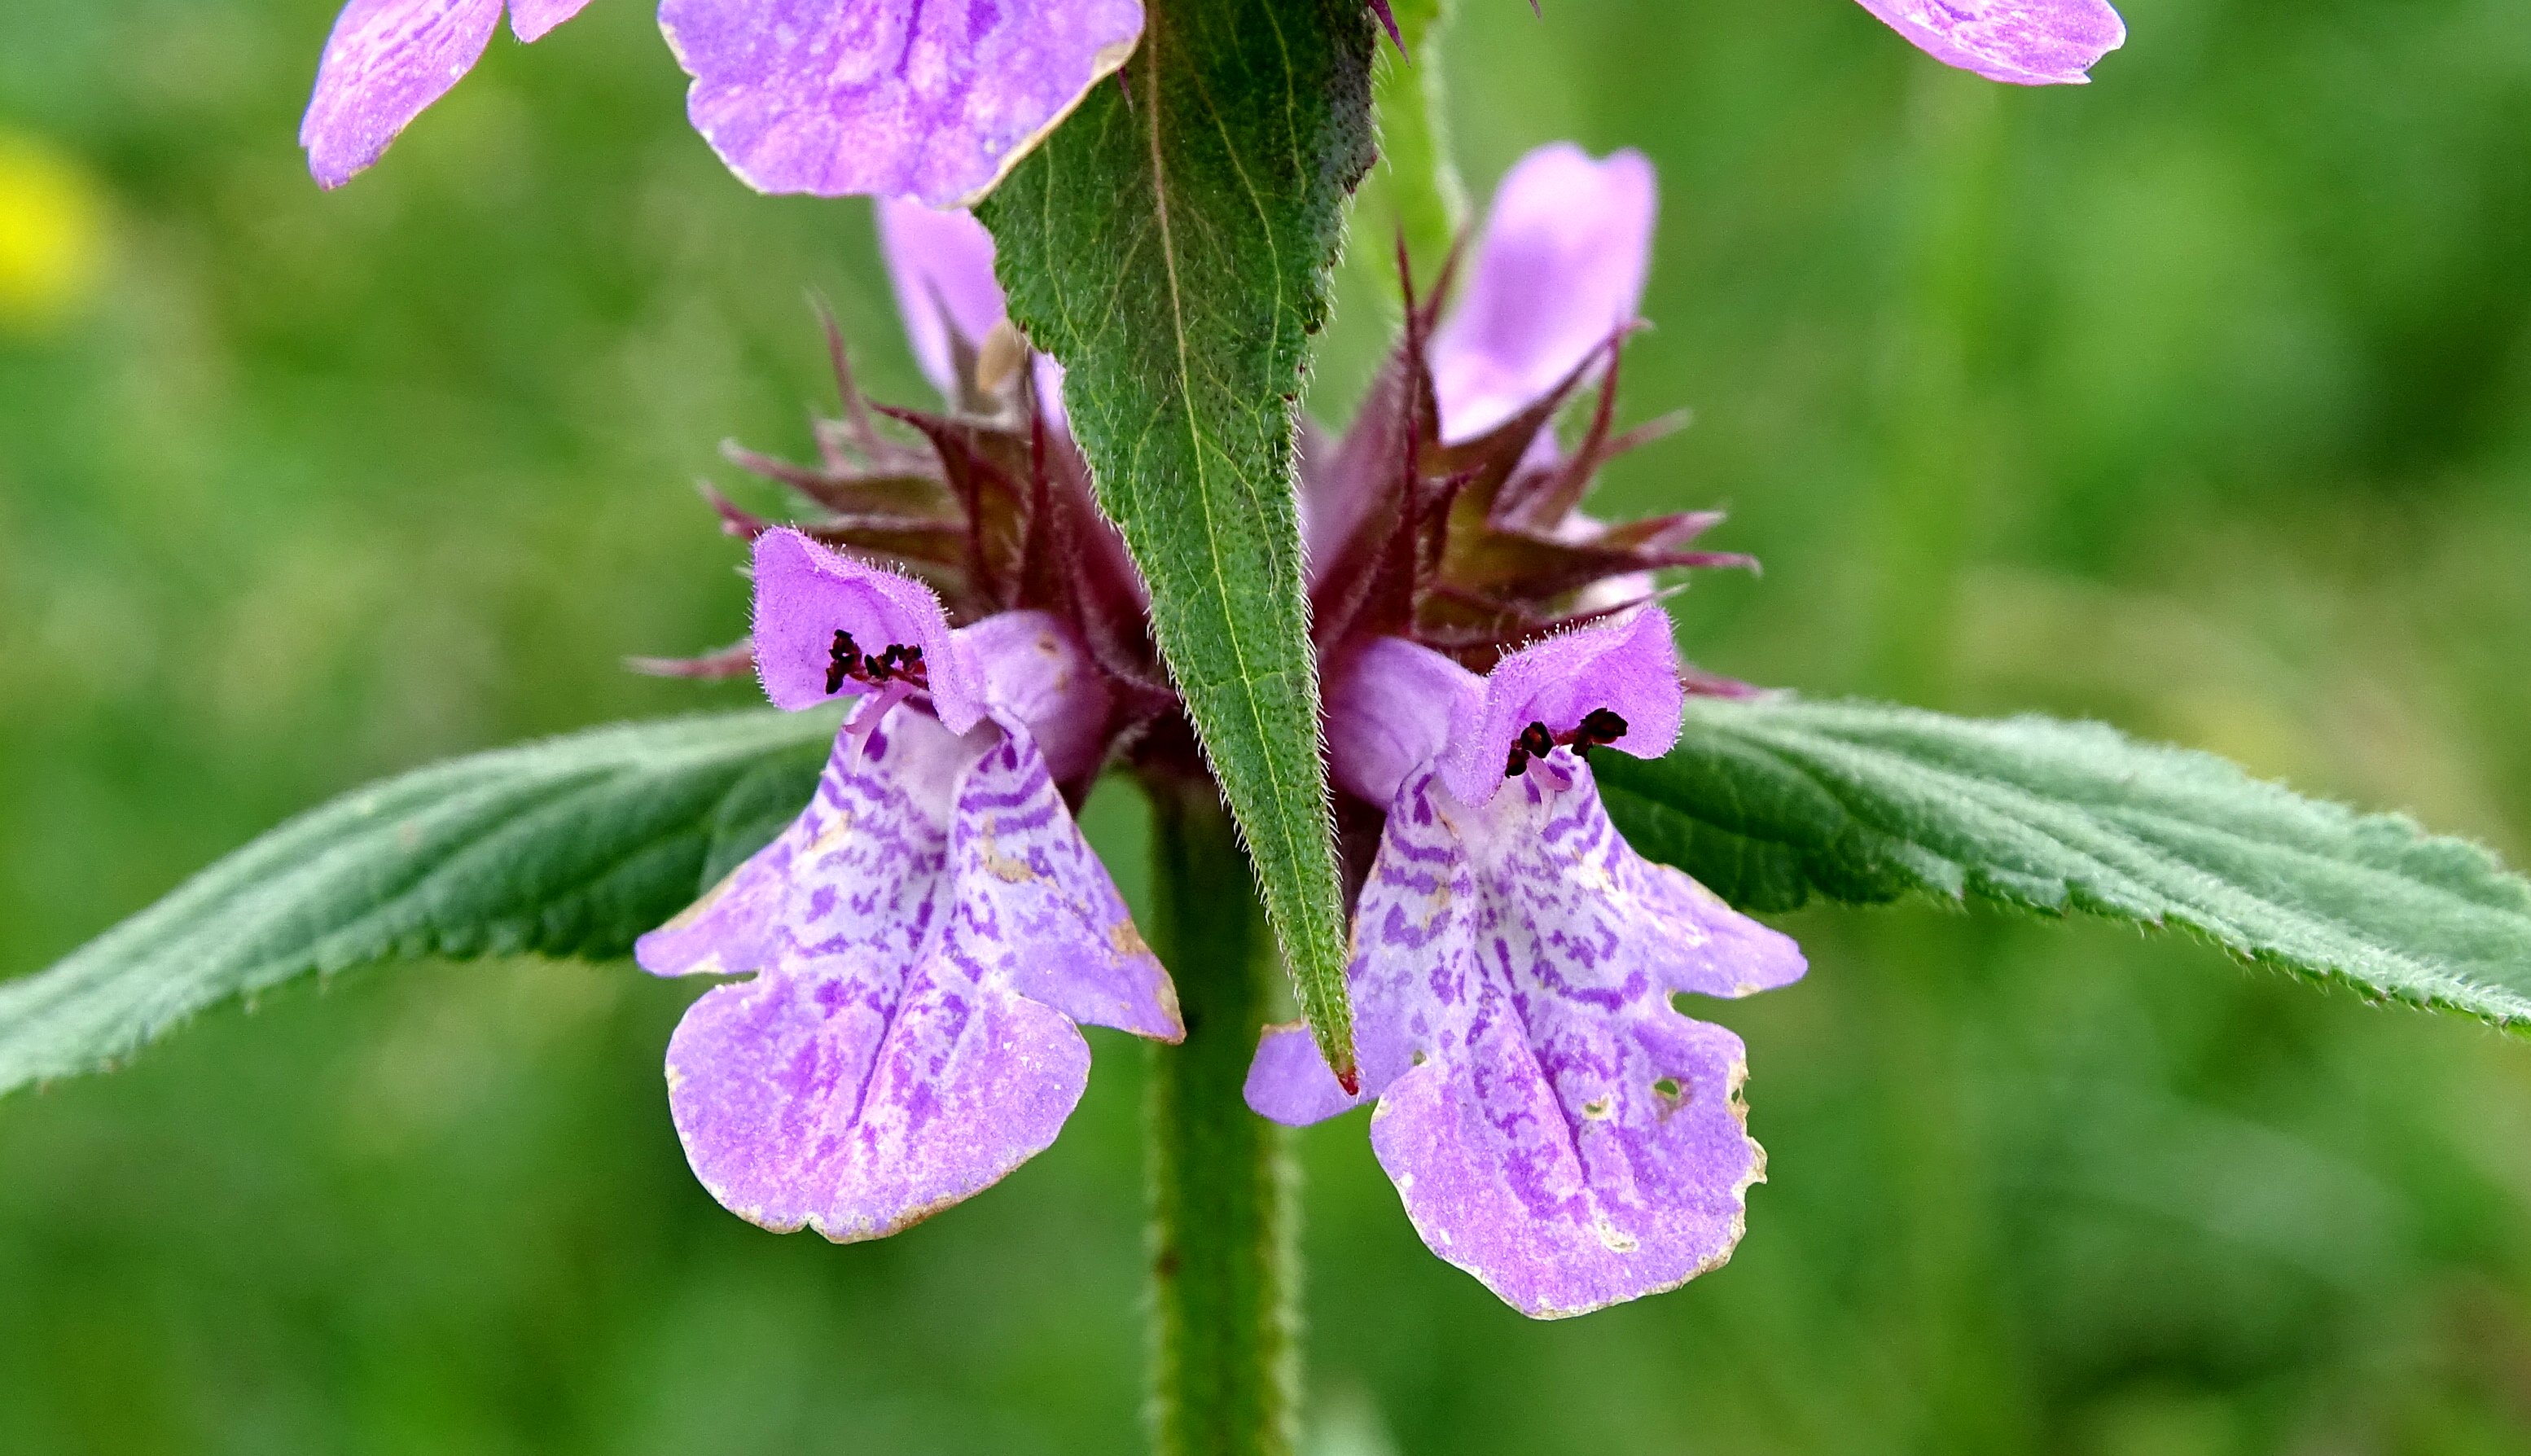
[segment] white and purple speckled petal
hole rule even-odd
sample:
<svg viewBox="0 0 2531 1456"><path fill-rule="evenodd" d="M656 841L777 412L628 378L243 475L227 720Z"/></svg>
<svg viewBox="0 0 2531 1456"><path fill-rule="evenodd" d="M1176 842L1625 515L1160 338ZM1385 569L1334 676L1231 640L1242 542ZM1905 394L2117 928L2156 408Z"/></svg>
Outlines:
<svg viewBox="0 0 2531 1456"><path fill-rule="evenodd" d="M962 738L920 709L899 706L864 736L843 735L803 816L688 914L638 942L637 960L655 974L759 973L699 998L673 1036L666 1061L672 1110L691 1164L712 1195L750 1220L780 1231L809 1226L837 1241L881 1237L986 1187L1049 1144L1085 1088L1090 1053L1075 1025L1082 1019L1170 1039L1181 1034L1169 983L1073 822L1030 740L988 722Z"/></svg>
<svg viewBox="0 0 2531 1456"><path fill-rule="evenodd" d="M467 74L482 54L502 15L502 0L354 0L341 12L325 45L300 138L315 179L322 187L335 188L375 161L403 129Z"/></svg>
<svg viewBox="0 0 2531 1456"><path fill-rule="evenodd" d="M937 209L914 201L882 197L875 206L881 252L912 353L928 379L945 396L955 399L959 391L952 366L952 330L978 346L1006 315L1006 302L993 272L994 245L988 232L965 209Z"/></svg>
<svg viewBox="0 0 2531 1456"><path fill-rule="evenodd" d="M1570 1315L1672 1287L1725 1260L1741 1232L1745 1189L1763 1175L1763 1154L1746 1133L1738 1093L1745 1062L1736 1036L1679 1014L1669 999L1680 990L1738 996L1797 980L1805 965L1790 939L1739 916L1677 870L1636 857L1607 821L1586 764L1559 750L1481 807L1461 803L1436 771L1420 772L1400 790L1357 912L1350 980L1364 1093L1379 1095L1372 1140L1415 1225L1436 1255L1472 1272L1514 1307L1539 1317ZM1251 1106L1280 1120L1305 1123L1343 1109L1300 1060L1305 1043L1268 1032L1249 1080Z"/></svg>
<svg viewBox="0 0 2531 1456"><path fill-rule="evenodd" d="M965 733L980 721L987 708L983 674L953 635L937 597L924 584L847 557L787 527L759 534L754 545L754 641L759 674L767 697L779 707L795 710L831 700L826 687L835 632L850 632L860 649L872 655L894 644L921 649L935 712L953 733ZM848 682L845 694L868 691Z"/></svg>
<svg viewBox="0 0 2531 1456"><path fill-rule="evenodd" d="M1738 1095L1746 1065L1740 1039L1722 1028L1686 1020L1566 1039L1608 1081L1659 1071L1676 1099L1649 1090L1589 1100L1601 1113L1578 1113L1556 1078L1520 1071L1527 1042L1506 998L1493 998L1470 1032L1467 1049L1474 1069L1421 1066L1390 1088L1371 1121L1374 1151L1398 1187L1414 1227L1436 1256L1466 1270L1519 1312L1537 1318L1566 1317L1674 1288L1726 1261L1745 1228L1745 1189L1763 1178L1763 1151L1748 1136Z"/></svg>
<svg viewBox="0 0 2531 1456"><path fill-rule="evenodd" d="M1440 770L1460 800L1483 805L1502 784L1507 752L1526 724L1540 721L1552 733L1569 732L1592 710L1604 708L1625 718L1628 730L1612 744L1637 756L1659 756L1676 741L1683 699L1679 661L1668 618L1658 606L1648 605L1625 614L1544 639L1506 656L1487 675L1482 698L1454 700L1446 746L1438 757Z"/></svg>
<svg viewBox="0 0 2531 1456"><path fill-rule="evenodd" d="M2107 0L1859 0L1863 7L1935 59L1997 81L2024 85L2087 84L2089 68L2124 42L2125 30L2119 15Z"/></svg>
<svg viewBox="0 0 2531 1456"><path fill-rule="evenodd" d="M716 1200L752 1223L782 1233L808 1226L838 1243L887 1236L989 1186L1050 1144L1086 1087L1090 1050L1069 1019L1003 986L972 980L948 957L906 968L844 961L813 962L709 991L690 1008L671 1040L667 1060L673 1117L695 1173Z"/></svg>
<svg viewBox="0 0 2531 1456"><path fill-rule="evenodd" d="M955 895L949 938L989 979L1073 1019L1174 1043L1185 1036L1171 980L1142 938L1112 882L1078 828L1044 760L1025 735L1009 735L982 756L960 781L948 848Z"/></svg>
<svg viewBox="0 0 2531 1456"><path fill-rule="evenodd" d="M809 805L787 829L678 917L636 941L636 962L661 976L761 972L798 960L904 963L920 958L936 933L945 909L937 903L946 868L951 808L968 765L1002 730L984 726L973 746L912 707L898 707L863 740L840 734Z"/></svg>
<svg viewBox="0 0 2531 1456"><path fill-rule="evenodd" d="M523 42L532 43L580 12L590 0L509 0L509 18L514 34Z"/></svg>
<svg viewBox="0 0 2531 1456"><path fill-rule="evenodd" d="M695 78L688 102L691 121L741 178L763 192L910 197L937 207L971 202L988 191L1097 82L1123 64L1142 32L1140 0L873 0L848 7L813 0L663 0L659 22L681 65Z"/></svg>
<svg viewBox="0 0 2531 1456"><path fill-rule="evenodd" d="M1542 397L1636 317L1647 274L1657 199L1653 166L1631 148L1597 161L1568 141L1536 148L1517 162L1495 191L1467 289L1432 341L1430 359L1446 440L1465 440L1492 429Z"/></svg>

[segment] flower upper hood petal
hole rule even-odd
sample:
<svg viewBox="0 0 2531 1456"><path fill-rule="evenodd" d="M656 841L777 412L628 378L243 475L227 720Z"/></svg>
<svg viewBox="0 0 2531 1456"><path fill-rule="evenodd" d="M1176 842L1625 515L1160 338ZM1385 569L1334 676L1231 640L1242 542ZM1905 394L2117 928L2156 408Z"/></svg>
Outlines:
<svg viewBox="0 0 2531 1456"><path fill-rule="evenodd" d="M1414 770L1434 762L1462 802L1478 806L1490 800L1504 782L1506 754L1527 726L1536 722L1556 736L1574 731L1596 709L1619 714L1626 728L1607 745L1639 756L1658 756L1676 741L1682 707L1681 666L1665 613L1649 605L1537 642L1508 654L1482 678L1429 647L1397 638L1377 639L1339 664L1328 683L1329 750L1333 774L1346 790L1374 805L1385 804Z"/></svg>
<svg viewBox="0 0 2531 1456"><path fill-rule="evenodd" d="M1525 726L1536 721L1556 735L1576 729L1595 709L1612 711L1624 719L1626 730L1609 745L1637 756L1652 757L1666 752L1677 738L1683 698L1680 664L1668 617L1656 606L1645 606L1589 626L1543 639L1506 656L1485 677L1482 699L1456 699L1438 767L1455 794L1470 805L1485 804L1505 783L1504 754Z"/></svg>
<svg viewBox="0 0 2531 1456"><path fill-rule="evenodd" d="M993 269L995 249L989 232L965 208L938 209L909 200L881 197L876 207L880 249L913 355L928 379L952 403L962 398L951 343L952 329L972 346L981 345L1007 316L1007 303ZM1058 429L1069 427L1061 397L1065 370L1051 356L1037 354L1032 359L1039 407L1046 421Z"/></svg>
<svg viewBox="0 0 2531 1456"><path fill-rule="evenodd" d="M861 651L873 655L891 644L921 648L935 713L952 733L964 734L984 716L986 706L984 676L953 633L936 594L920 583L846 557L789 527L763 532L754 544L754 637L759 674L768 698L778 706L794 711L833 700L829 671L839 631L848 634ZM846 683L843 692L864 692Z"/></svg>

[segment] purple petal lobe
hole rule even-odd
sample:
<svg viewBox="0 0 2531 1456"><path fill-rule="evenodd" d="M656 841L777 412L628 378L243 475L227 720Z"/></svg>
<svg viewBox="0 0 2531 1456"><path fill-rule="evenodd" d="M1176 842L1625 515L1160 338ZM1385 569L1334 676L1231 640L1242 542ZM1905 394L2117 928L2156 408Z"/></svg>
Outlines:
<svg viewBox="0 0 2531 1456"><path fill-rule="evenodd" d="M1123 63L1142 30L1140 0L874 0L844 7L827 0L663 0L659 22L682 66L695 78L688 104L692 121L738 175L762 192L912 197L937 207L967 202L982 196L1100 79Z"/></svg>
<svg viewBox="0 0 2531 1456"><path fill-rule="evenodd" d="M883 1237L983 1190L1050 1144L1086 1087L1090 1050L1070 1022L1040 1004L959 977L948 963L932 962L879 976L864 965L815 962L707 992L688 1012L671 1040L667 1061L672 1112L692 1167L713 1197L743 1218L779 1233L809 1226L838 1243Z"/></svg>
<svg viewBox="0 0 2531 1456"><path fill-rule="evenodd" d="M452 87L480 57L502 14L501 0L353 0L339 16L326 44L300 137L315 178L323 187L334 188L374 162L405 126Z"/></svg>
<svg viewBox="0 0 2531 1456"><path fill-rule="evenodd" d="M1741 995L1797 980L1805 964L1790 940L1736 914L1682 873L1636 857L1605 817L1587 766L1560 749L1481 807L1459 801L1436 771L1416 774L1396 798L1357 912L1351 984L1364 1091L1381 1098L1371 1128L1375 1148L1427 1245L1532 1316L1567 1316L1672 1287L1723 1261L1741 1234L1745 1189L1763 1176L1763 1154L1744 1128L1742 1044L1729 1032L1685 1018L1670 1002L1676 991ZM1336 1110L1271 1036L1251 1075L1252 1106L1295 1122Z"/></svg>
<svg viewBox="0 0 2531 1456"><path fill-rule="evenodd" d="M1244 1088L1245 1100L1258 1114L1290 1126L1307 1126L1339 1114L1363 1103L1365 1096L1345 1092L1319 1050L1305 1021L1266 1027Z"/></svg>
<svg viewBox="0 0 2531 1456"><path fill-rule="evenodd" d="M509 0L509 14L512 30L522 42L534 42L580 12L589 0Z"/></svg>
<svg viewBox="0 0 2531 1456"><path fill-rule="evenodd" d="M1071 816L1043 759L1024 735L1007 735L973 766L960 784L949 847L956 902L948 937L959 950L987 965L1016 991L1078 1022L1108 1027L1164 1041L1182 1040L1184 1032L1172 983L1131 921L1130 912Z"/></svg>
<svg viewBox="0 0 2531 1456"><path fill-rule="evenodd" d="M670 1044L667 1071L676 1125L699 1179L733 1211L771 1229L814 1227L833 1240L880 1237L989 1185L1050 1143L1086 1085L1089 1052L1074 1024L1091 1021L1171 1040L1182 1034L1170 985L1074 824L1031 740L988 723L960 738L918 709L897 707L864 738L844 735L804 815L696 907L636 944L639 963L659 975L757 971L753 980L712 989L692 1006Z"/></svg>
<svg viewBox="0 0 2531 1456"><path fill-rule="evenodd" d="M778 706L796 711L839 696L827 691L838 630L849 634L859 651L874 655L895 644L921 648L934 711L953 733L965 733L983 717L986 701L979 671L954 640L937 597L925 585L846 557L792 529L776 528L758 537L754 546L754 640L759 676L767 696ZM845 694L868 691L848 681L840 689Z"/></svg>
<svg viewBox="0 0 2531 1456"><path fill-rule="evenodd" d="M881 250L912 352L927 377L946 396L957 398L950 340L953 331L976 346L1006 316L1006 304L993 272L994 248L990 235L966 209L937 209L911 201L883 197L875 206Z"/></svg>
<svg viewBox="0 0 2531 1456"><path fill-rule="evenodd" d="M1453 705L1447 739L1438 766L1454 793L1465 803L1484 804L1503 785L1506 753L1525 726L1535 721L1559 734L1575 729L1595 708L1612 711L1625 719L1626 731L1611 745L1637 756L1659 756L1676 741L1681 709L1680 666L1669 621L1658 606L1648 605L1627 614L1539 641L1503 658L1486 678L1483 699L1460 698Z"/></svg>
<svg viewBox="0 0 2531 1456"><path fill-rule="evenodd" d="M2116 11L2105 0L1859 0L1863 7L1937 60L1997 81L2023 84L2085 84L2090 66L2124 42L2125 28Z"/></svg>
<svg viewBox="0 0 2531 1456"><path fill-rule="evenodd" d="M1534 149L1512 168L1495 192L1467 291L1432 341L1431 360L1446 439L1456 442L1482 434L1535 402L1636 317L1648 267L1657 197L1653 168L1641 153L1623 149L1599 162L1568 141Z"/></svg>
<svg viewBox="0 0 2531 1456"><path fill-rule="evenodd" d="M1348 656L1330 672L1326 695L1331 772L1342 788L1373 805L1383 805L1393 798L1406 777L1441 753L1454 717L1473 713L1484 701L1484 680L1434 649L1397 638L1378 638Z"/></svg>

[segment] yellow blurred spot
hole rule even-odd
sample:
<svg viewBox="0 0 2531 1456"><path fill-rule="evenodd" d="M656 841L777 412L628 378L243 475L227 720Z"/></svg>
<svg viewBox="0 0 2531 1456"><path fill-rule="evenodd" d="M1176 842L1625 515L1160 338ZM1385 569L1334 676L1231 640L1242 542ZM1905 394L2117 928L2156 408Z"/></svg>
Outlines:
<svg viewBox="0 0 2531 1456"><path fill-rule="evenodd" d="M77 161L57 148L25 134L0 132L0 329L32 329L53 323L73 312L92 297L101 281L105 216L98 187Z"/></svg>

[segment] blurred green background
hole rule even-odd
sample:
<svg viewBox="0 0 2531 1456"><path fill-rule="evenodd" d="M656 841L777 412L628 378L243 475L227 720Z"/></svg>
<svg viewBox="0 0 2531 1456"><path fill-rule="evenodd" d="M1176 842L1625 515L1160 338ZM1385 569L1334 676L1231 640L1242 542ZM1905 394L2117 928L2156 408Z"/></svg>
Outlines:
<svg viewBox="0 0 2531 1456"><path fill-rule="evenodd" d="M1642 146L1661 168L1664 212L1630 407L1694 406L1699 423L1612 473L1608 511L1727 503L1721 545L1760 553L1767 575L1704 580L1677 606L1690 652L1716 670L1816 692L1895 695L1965 712L2045 707L2231 754L2263 772L2531 855L2531 7L2514 0L2131 0L2132 42L2082 91L1996 89L1928 63L1840 0L1464 0L1446 54L1460 153L1478 193L1537 141ZM741 630L739 559L687 488L727 435L795 455L827 389L804 291L829 296L881 392L918 399L860 205L751 196L682 125L681 79L638 0L608 0L532 50L507 40L369 176L320 196L291 143L331 0L39 0L13 9L0 49L0 976L37 969L284 814L372 775L520 737L749 696L625 676L619 656L715 646ZM2241 970L2200 945L2107 928L1903 910L1788 917L1814 958L1801 986L1716 1012L1751 1042L1753 1125L1772 1156L1737 1260L1684 1291L1564 1324L1530 1324L1420 1249L1352 1118L1305 1135L1315 1441L1323 1453L1629 1452L2480 1453L2531 1450L2531 1044ZM1067 1138L997 1190L895 1240L846 1249L760 1233L717 1209L683 1168L656 1069L688 990L616 967L490 963L372 970L208 1016L124 1072L0 1102L0 1452L1120 1452L1138 1439L1138 1050L1112 1036ZM1382 271L1350 262L1315 406L1339 417L1388 328ZM1107 791L1090 816L1137 882L1134 806Z"/></svg>

